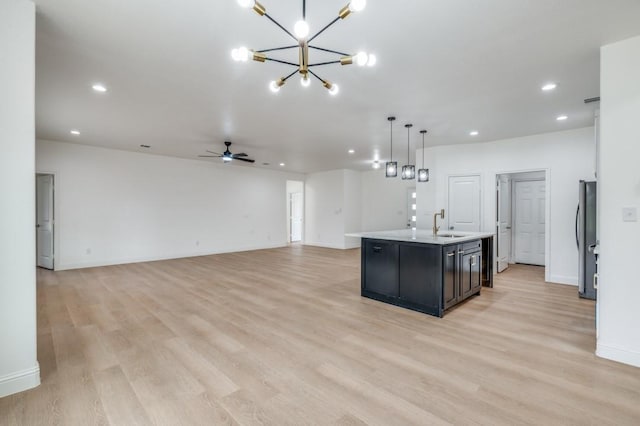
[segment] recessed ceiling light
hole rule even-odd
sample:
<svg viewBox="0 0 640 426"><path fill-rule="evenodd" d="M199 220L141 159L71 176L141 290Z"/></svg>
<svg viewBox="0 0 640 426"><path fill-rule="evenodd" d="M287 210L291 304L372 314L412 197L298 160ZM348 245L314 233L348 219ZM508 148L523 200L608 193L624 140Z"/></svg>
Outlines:
<svg viewBox="0 0 640 426"><path fill-rule="evenodd" d="M475 131L472 131L468 134L471 136L478 136L479 134L479 132L474 130Z"/></svg>
<svg viewBox="0 0 640 426"><path fill-rule="evenodd" d="M267 162L263 162L262 165L267 166L269 166L271 164Z"/></svg>
<svg viewBox="0 0 640 426"><path fill-rule="evenodd" d="M557 84L553 83L548 83L544 85L543 85L541 89L544 91L551 91L557 88Z"/></svg>
<svg viewBox="0 0 640 426"><path fill-rule="evenodd" d="M566 115L561 115L557 117L557 121L564 121L568 119L568 116Z"/></svg>
<svg viewBox="0 0 640 426"><path fill-rule="evenodd" d="M107 92L107 88L102 84L98 83L92 85L92 89L97 92Z"/></svg>
<svg viewBox="0 0 640 426"><path fill-rule="evenodd" d="M372 165L373 169L378 169L382 166L380 166L380 162L378 160L374 160Z"/></svg>
<svg viewBox="0 0 640 426"><path fill-rule="evenodd" d="M355 152L355 150L353 149L349 149L348 152L350 154L354 154Z"/></svg>
<svg viewBox="0 0 640 426"><path fill-rule="evenodd" d="M286 166L285 165L285 163L280 163L279 165L282 167Z"/></svg>
<svg viewBox="0 0 640 426"><path fill-rule="evenodd" d="M80 131L78 130L74 129L69 132L73 135L80 135Z"/></svg>
<svg viewBox="0 0 640 426"><path fill-rule="evenodd" d="M147 149L151 147L150 145L142 144L141 143L140 147L144 148L148 148Z"/></svg>

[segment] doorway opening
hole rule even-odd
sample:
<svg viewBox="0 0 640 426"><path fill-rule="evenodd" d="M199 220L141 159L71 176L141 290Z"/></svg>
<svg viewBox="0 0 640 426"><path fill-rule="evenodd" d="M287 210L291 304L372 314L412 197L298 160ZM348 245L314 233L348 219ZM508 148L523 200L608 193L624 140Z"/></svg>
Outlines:
<svg viewBox="0 0 640 426"><path fill-rule="evenodd" d="M302 243L303 239L304 219L304 181L298 181L288 180L286 184L287 237L289 243L293 244L298 243Z"/></svg>
<svg viewBox="0 0 640 426"><path fill-rule="evenodd" d="M54 269L54 228L55 224L54 217L54 187L55 179L53 174L44 174L38 173L36 177L36 265L39 267L52 270Z"/></svg>
<svg viewBox="0 0 640 426"><path fill-rule="evenodd" d="M548 263L548 214L548 199L549 195L547 174L545 170L505 173L496 175L496 223L497 245L497 273L504 272L511 264L524 264L545 267L545 274Z"/></svg>

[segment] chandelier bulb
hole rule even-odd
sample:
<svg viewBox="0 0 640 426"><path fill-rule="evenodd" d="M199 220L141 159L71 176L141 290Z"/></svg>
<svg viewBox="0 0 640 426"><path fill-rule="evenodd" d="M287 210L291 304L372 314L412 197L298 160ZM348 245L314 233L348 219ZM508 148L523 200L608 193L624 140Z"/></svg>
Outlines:
<svg viewBox="0 0 640 426"><path fill-rule="evenodd" d="M285 84L285 82L284 78L280 78L280 79L273 81L271 81L269 85L269 89L274 93L275 93L279 92L281 87Z"/></svg>
<svg viewBox="0 0 640 426"><path fill-rule="evenodd" d="M367 66L372 67L377 63L377 57L373 54L369 54L368 57Z"/></svg>
<svg viewBox="0 0 640 426"><path fill-rule="evenodd" d="M294 26L294 32L297 38L301 40L306 39L306 38L309 34L310 30L309 26L307 22L303 20L299 20Z"/></svg>
<svg viewBox="0 0 640 426"><path fill-rule="evenodd" d="M363 10L366 6L366 0L351 0L348 6L350 11L353 12L359 12Z"/></svg>
<svg viewBox="0 0 640 426"><path fill-rule="evenodd" d="M369 59L369 58L366 52L362 52L362 51L355 55L355 61L358 66L364 66L368 63Z"/></svg>
<svg viewBox="0 0 640 426"><path fill-rule="evenodd" d="M305 87L311 86L310 85L311 80L309 78L306 74L302 76L300 81L302 86Z"/></svg>
<svg viewBox="0 0 640 426"><path fill-rule="evenodd" d="M244 46L239 48L231 50L231 55L234 61L241 62L247 62L252 55L252 52Z"/></svg>
<svg viewBox="0 0 640 426"><path fill-rule="evenodd" d="M339 92L339 86L336 84L332 84L330 88L329 89L329 94L333 96L337 95Z"/></svg>
<svg viewBox="0 0 640 426"><path fill-rule="evenodd" d="M272 92L275 93L279 92L280 88L280 86L278 86L276 81L271 81L269 87Z"/></svg>
<svg viewBox="0 0 640 426"><path fill-rule="evenodd" d="M255 0L237 0L238 4L243 8L250 8L254 6L255 4Z"/></svg>

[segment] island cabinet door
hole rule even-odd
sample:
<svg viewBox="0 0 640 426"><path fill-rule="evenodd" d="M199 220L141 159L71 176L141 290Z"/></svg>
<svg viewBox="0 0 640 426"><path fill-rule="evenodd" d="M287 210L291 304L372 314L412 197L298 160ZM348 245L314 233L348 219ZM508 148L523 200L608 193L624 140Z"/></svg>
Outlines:
<svg viewBox="0 0 640 426"><path fill-rule="evenodd" d="M481 266L480 262L481 258L481 251L474 251L472 252L463 252L461 259L462 264L460 269L461 271L460 290L461 296L460 301L467 298L475 293L481 285L481 278L480 276Z"/></svg>
<svg viewBox="0 0 640 426"><path fill-rule="evenodd" d="M390 297L398 297L399 291L398 274L399 258L399 247L397 243L374 240L367 240L364 244L365 256L364 275L365 273L364 289L371 292Z"/></svg>
<svg viewBox="0 0 640 426"><path fill-rule="evenodd" d="M459 274L457 262L458 258L457 254L458 248L455 246L447 246L443 248L443 308L446 309L456 304L458 299L458 276Z"/></svg>
<svg viewBox="0 0 640 426"><path fill-rule="evenodd" d="M440 246L411 244L400 244L399 296L401 300L408 303L418 305L433 313L439 313L441 296L441 250Z"/></svg>

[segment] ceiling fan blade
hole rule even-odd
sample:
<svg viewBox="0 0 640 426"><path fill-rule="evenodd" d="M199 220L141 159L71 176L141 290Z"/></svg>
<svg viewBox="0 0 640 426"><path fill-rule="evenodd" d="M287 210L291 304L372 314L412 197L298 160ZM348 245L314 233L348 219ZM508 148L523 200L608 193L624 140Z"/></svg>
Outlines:
<svg viewBox="0 0 640 426"><path fill-rule="evenodd" d="M252 159L240 158L234 158L235 160L248 162L253 163L256 161Z"/></svg>
<svg viewBox="0 0 640 426"><path fill-rule="evenodd" d="M213 158L219 158L222 156L218 155L217 156L211 155L198 155L198 157Z"/></svg>
<svg viewBox="0 0 640 426"><path fill-rule="evenodd" d="M206 152L218 155L220 155L218 156L222 155L222 154L215 152L207 150L206 151Z"/></svg>
<svg viewBox="0 0 640 426"><path fill-rule="evenodd" d="M238 154L233 154L234 157L246 157L249 155L245 153L236 153Z"/></svg>

